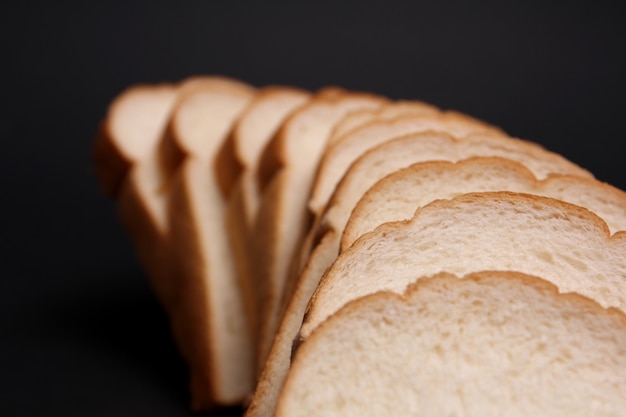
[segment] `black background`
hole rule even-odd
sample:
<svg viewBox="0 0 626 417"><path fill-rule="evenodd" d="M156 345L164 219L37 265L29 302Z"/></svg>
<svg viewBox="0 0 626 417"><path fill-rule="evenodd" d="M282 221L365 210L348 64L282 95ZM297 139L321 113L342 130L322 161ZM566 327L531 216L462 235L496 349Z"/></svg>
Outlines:
<svg viewBox="0 0 626 417"><path fill-rule="evenodd" d="M113 202L104 197L92 172L90 153L96 126L113 97L128 85L138 82L176 81L193 74L224 74L256 85L283 84L313 89L330 84L382 94L394 98L418 99L471 114L499 126L512 135L537 142L591 170L600 179L626 190L623 145L626 104L626 15L623 1L413 2L239 1L221 2L62 2L5 4L0 15L1 74L0 121L2 188L0 258L0 416L189 416L185 368L170 339L165 318L152 295L128 241L117 220Z"/></svg>

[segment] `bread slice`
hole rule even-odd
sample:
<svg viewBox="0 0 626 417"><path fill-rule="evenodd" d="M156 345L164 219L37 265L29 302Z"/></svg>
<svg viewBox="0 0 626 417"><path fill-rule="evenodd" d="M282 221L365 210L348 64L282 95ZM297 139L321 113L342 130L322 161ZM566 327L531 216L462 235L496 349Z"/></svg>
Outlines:
<svg viewBox="0 0 626 417"><path fill-rule="evenodd" d="M119 216L132 241L139 259L158 298L167 311L171 313L173 300L177 299L177 287L175 274L172 270L172 258L169 240L169 229L167 207L169 182L174 166L168 168L162 157L163 142L171 140L175 136L181 135L180 130L186 129L186 125L179 121L180 110L189 95L204 89L214 89L223 90L224 86L236 82L223 77L206 75L189 77L175 84L167 84L152 86L142 86L138 89L142 94L131 88L121 95L122 105L112 104L113 112L108 115L107 129L101 131L97 139L94 157L107 159L109 164L116 165L115 154L107 154L98 151L103 140L102 132L119 132L110 136L121 149L126 146L129 155L133 153L132 165L127 166L125 175L119 178L120 183L115 196ZM126 95L131 95L133 99L124 99ZM106 179L102 183L106 188Z"/></svg>
<svg viewBox="0 0 626 417"><path fill-rule="evenodd" d="M320 225L314 234L315 243L307 257L306 266L298 277L296 286L289 300L270 355L253 401L256 407L271 410L258 415L271 415L289 366L291 341L296 337L308 303L325 271L338 256L341 237L352 211L368 188L386 175L418 161L438 160L433 166L450 165L440 161L454 161L478 155L493 155L504 156L511 159L490 158L480 159L466 164L474 168L458 169L452 184L444 184L452 175L442 176L438 181L430 174L420 187L393 188L399 191L392 196L381 195L380 205L388 207L386 219L372 208L371 215L362 210L363 216L373 225L382 223L383 219L388 221L410 218L418 205L417 201L411 212L405 218L398 209L398 217L394 219L393 204L408 206L419 199L420 205L438 198L448 198L456 192L443 193L444 188L467 191L493 188L507 190L519 188L541 190L549 194L570 196L579 202L591 194L587 205L596 208L601 213L616 219L615 223L626 228L626 205L620 207L626 200L626 194L594 180L589 172L559 155L551 152L532 142L489 134L473 134L461 139L457 139L443 132L426 132L408 135L385 142L367 151L353 163L338 186L321 218ZM551 173L570 174L552 182L553 186L541 187L535 176L544 179ZM558 185L572 187L569 191L558 189ZM522 161L528 168L515 161ZM588 181L578 180L584 176Z"/></svg>
<svg viewBox="0 0 626 417"><path fill-rule="evenodd" d="M298 350L285 387L281 395L276 416L422 416L623 416L626 405L626 317L621 311L603 308L597 303L578 294L560 294L556 286L541 278L513 272L476 272L461 279L447 274L415 280L421 270L408 267L401 280L412 283L402 295L382 292L352 301L320 326ZM576 282L582 277L592 281L596 277L591 269L572 278ZM394 270L390 268L384 276L393 279ZM571 277L565 272L562 279L567 280Z"/></svg>
<svg viewBox="0 0 626 417"><path fill-rule="evenodd" d="M496 157L472 157L455 163L446 161L432 161L417 163L392 173L379 181L366 192L354 207L343 230L339 252L343 252L361 236L375 229L378 225L389 222L411 219L416 209L435 199L450 198L467 192L494 191L503 190L548 196L569 202L587 208L602 218L607 224L612 233L626 229L626 192L604 182L592 178L554 173L539 181L527 167L513 160Z"/></svg>
<svg viewBox="0 0 626 417"><path fill-rule="evenodd" d="M325 274L310 301L299 336L306 340L317 326L348 302L367 294L383 290L401 293L416 274L429 275L444 271L460 275L482 270L511 270L538 275L554 283L564 292L578 292L597 301L604 307L626 308L626 231L621 231L611 234L605 221L585 208L556 199L535 195L507 192L466 193L449 200L437 200L418 209L411 220L383 224L374 231L361 237L348 249L340 255Z"/></svg>
<svg viewBox="0 0 626 417"><path fill-rule="evenodd" d="M222 192L227 200L226 217L231 245L236 262L237 271L251 328L253 345L257 343L258 321L258 285L252 277L252 247L253 229L260 200L260 193L256 179L256 171L261 152L287 116L308 101L312 96L311 92L286 86L268 86L259 90L255 97L234 124L216 159L217 174L221 184Z"/></svg>
<svg viewBox="0 0 626 417"><path fill-rule="evenodd" d="M334 125L346 115L357 110L379 107L389 99L367 93L352 92L330 87L319 92L303 106L289 116L264 150L258 169L258 174L262 195L255 227L253 247L256 280L260 285L261 302L258 364L262 366L271 345L279 320L279 304L287 275L289 262L305 231L306 217L306 202L318 162Z"/></svg>
<svg viewBox="0 0 626 417"><path fill-rule="evenodd" d="M308 91L290 86L272 85L258 90L246 109L242 112L235 122L216 159L216 165L224 168L217 172L222 186L222 192L227 195L235 187L237 182L243 182L245 210L245 221L249 228L253 226L260 199L257 181L254 177L263 150L287 116L310 99L313 95ZM234 172L229 170L229 165L237 168ZM229 173L234 175L226 177Z"/></svg>
<svg viewBox="0 0 626 417"><path fill-rule="evenodd" d="M93 160L96 174L102 189L106 195L112 198L116 198L122 183L128 172L136 162L143 160L153 155L158 144L159 139L166 124L177 93L177 85L170 83L151 84L139 84L130 86L120 93L110 104L106 115L99 127L93 149Z"/></svg>
<svg viewBox="0 0 626 417"><path fill-rule="evenodd" d="M366 109L354 112L343 118L334 128L327 142L327 146L330 146L352 131L373 121L377 121L392 120L401 116L416 115L416 116L437 114L441 113L442 110L431 104L422 101L414 100L399 100L388 103L377 109Z"/></svg>
<svg viewBox="0 0 626 417"><path fill-rule="evenodd" d="M308 203L308 208L311 214L315 217L320 215L332 194L336 186L351 164L365 151L392 138L408 134L433 130L446 132L457 137L462 137L474 132L487 132L496 134L507 135L500 129L482 121L455 111L448 110L437 114L409 115L401 116L391 120L374 120L350 132L328 148L319 164L314 183Z"/></svg>
<svg viewBox="0 0 626 417"><path fill-rule="evenodd" d="M333 233L337 236L342 233L348 218L360 197L377 181L394 171L416 162L431 160L458 160L473 156L500 156L519 161L527 165L538 178L543 178L550 173L560 173L593 178L591 173L560 155L549 151L532 142L492 133L472 133L464 137L457 138L445 132L446 126L441 126L441 130L410 134L384 142L366 151L351 164L336 187L325 208L316 219L310 230L300 255L301 271L314 249L313 245L323 239L325 233ZM333 259L337 252L337 243L333 243ZM322 270L329 266L327 261Z"/></svg>
<svg viewBox="0 0 626 417"><path fill-rule="evenodd" d="M169 135L164 139L180 148L182 157L178 164L169 164L171 175L168 180L167 212L176 283L178 303L174 315L177 327L184 330L178 331L182 353L189 364L191 384L192 408L196 411L204 411L219 406L240 404L252 392L254 380L254 350L242 292L237 278L234 255L229 243L226 221L226 201L218 185L218 178L214 165L216 155L234 123L253 98L256 90L251 87L232 88L232 84L208 83L186 95L177 108L170 124Z"/></svg>
<svg viewBox="0 0 626 417"><path fill-rule="evenodd" d="M218 147L214 142L224 139L220 135L226 122L224 111L216 115L210 112L235 84L242 88L233 88L233 97L224 100L232 111L235 100L242 109L252 97L255 89L224 77L204 76L185 79L179 84L177 96L171 112L171 116L155 150L151 155L135 165L125 181L117 201L121 220L125 224L144 267L154 287L168 314L173 335L181 353L189 367L191 383L192 409L197 410L207 410L217 405L237 403L251 391L252 377L245 385L238 381L225 383L222 374L224 366L233 367L232 362L226 363L224 357L216 358L225 336L212 334L217 320L224 319L223 315L215 314L211 319L211 329L205 326L209 320L206 315L210 309L218 306L206 302L206 293L196 291L207 286L193 280L198 277L185 270L187 261L198 266L199 260L190 255L199 251L182 254L177 246L184 235L188 239L187 248L195 241L195 228L207 222L188 216L184 217L176 205L172 215L170 204L180 205L184 208L190 207L189 201L177 201L172 204L173 195L185 194L189 187L174 178L182 176L177 170L183 157L182 153L164 156L166 142L182 143L205 140L208 146ZM251 363L245 364L237 358L234 363L243 363L237 371L227 370L229 377L243 379L243 375L250 376L246 366L252 367ZM233 350L233 356L245 356L242 350L251 351L249 340L245 340L243 346ZM207 169L203 176L211 177L214 171ZM238 114L231 111L231 123ZM223 128L215 129L214 122ZM233 303L233 308L238 308L238 303ZM180 226L185 220L190 223Z"/></svg>
<svg viewBox="0 0 626 417"><path fill-rule="evenodd" d="M214 159L223 141L227 136L232 126L233 122L242 112L258 91L255 87L241 81L227 77L217 76L205 76L203 77L191 77L186 81L187 89L180 94L177 105L177 109L170 120L166 134L161 139L159 145L159 157L164 170L168 173L168 177L172 176L186 157L194 157L204 160ZM211 138L221 138L218 142Z"/></svg>

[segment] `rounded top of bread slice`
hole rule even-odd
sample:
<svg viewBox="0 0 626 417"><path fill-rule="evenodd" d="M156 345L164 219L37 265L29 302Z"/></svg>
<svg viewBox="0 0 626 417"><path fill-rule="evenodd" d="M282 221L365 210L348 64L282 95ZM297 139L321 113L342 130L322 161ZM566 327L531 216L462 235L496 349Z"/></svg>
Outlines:
<svg viewBox="0 0 626 417"><path fill-rule="evenodd" d="M345 135L361 126L373 121L390 120L401 116L414 115L439 114L442 110L433 105L422 101L414 100L400 100L390 102L377 109L367 109L354 112L343 118L334 128L328 140L328 146L340 140Z"/></svg>
<svg viewBox="0 0 626 417"><path fill-rule="evenodd" d="M460 278L447 274L417 280L403 295L381 292L351 302L328 319L297 350L278 404L276 416L442 416L623 416L626 408L626 316L620 311L602 308L599 304L578 294L559 294L556 286L540 278L510 271L482 271ZM413 282L419 271L414 269Z"/></svg>
<svg viewBox="0 0 626 417"><path fill-rule="evenodd" d="M123 153L132 161L137 161L149 155L155 150L162 131L166 124L170 109L174 103L177 93L177 86L168 82L154 85L148 85L144 84L132 86L123 91L111 104L107 117L111 138Z"/></svg>
<svg viewBox="0 0 626 417"><path fill-rule="evenodd" d="M387 98L370 93L349 91L334 87L326 87L315 94L309 101L292 113L285 119L280 128L264 149L260 159L257 174L260 186L262 190L269 184L276 174L284 168L295 168L300 172L307 172L312 177L325 146L335 124L350 113L366 109L375 109L388 102Z"/></svg>
<svg viewBox="0 0 626 417"><path fill-rule="evenodd" d="M310 302L300 335L306 339L318 325L348 302L361 296L383 290L402 292L415 276L447 272L462 275L482 270L510 270L539 275L555 284L563 291L575 291L590 297L606 307L613 306L626 311L626 232L621 231L611 235L607 224L598 216L585 208L556 199L529 194L506 192L466 193L448 200L437 200L418 209L411 220L387 223L364 235L338 257L323 277Z"/></svg>
<svg viewBox="0 0 626 417"><path fill-rule="evenodd" d="M171 135L169 147L173 146L176 150L184 156L190 156L202 159L212 158L230 130L234 121L253 98L256 92L256 88L244 82L226 77L216 76L188 78L185 82L175 104L168 128Z"/></svg>
<svg viewBox="0 0 626 417"><path fill-rule="evenodd" d="M430 131L410 134L386 141L366 151L352 163L338 184L322 214L318 224L324 229L332 229L342 232L350 214L359 200L368 189L385 176L397 170L418 162L433 160L457 161L461 159L478 156L498 156L521 162L538 178L542 179L551 174L558 173L593 178L591 173L573 162L532 142L491 133L475 133L458 138L444 132Z"/></svg>
<svg viewBox="0 0 626 417"><path fill-rule="evenodd" d="M310 212L317 216L324 209L336 186L350 166L361 154L375 146L393 138L413 133L431 131L443 131L457 137L462 137L474 132L490 132L494 134L505 135L501 129L474 118L452 111L446 111L442 113L400 116L391 120L374 120L351 131L328 147L319 165L308 205Z"/></svg>
<svg viewBox="0 0 626 417"><path fill-rule="evenodd" d="M626 229L626 192L608 184L592 178L556 173L539 180L526 165L512 159L489 156L487 157L472 157L456 161L434 160L416 163L410 166L391 173L376 183L362 195L357 204L350 207L349 217L341 238L341 251L345 250L360 236L375 229L380 224L393 221L410 219L417 208L436 199L449 198L468 192L493 191L510 191L541 195L560 199L585 207L602 217L613 232Z"/></svg>
<svg viewBox="0 0 626 417"><path fill-rule="evenodd" d="M93 152L95 170L105 193L110 196L116 196L123 181L129 169L137 163L155 155L159 142L178 92L178 86L170 83L151 84L139 84L130 86L123 91L110 103L107 113L98 130Z"/></svg>
<svg viewBox="0 0 626 417"><path fill-rule="evenodd" d="M231 189L243 172L247 173L246 181L253 185L257 184L253 179L263 149L271 139L287 116L311 98L311 92L293 87L278 85L270 85L260 89L234 122L228 135L221 145L215 159L215 168L222 192L226 196L230 194Z"/></svg>

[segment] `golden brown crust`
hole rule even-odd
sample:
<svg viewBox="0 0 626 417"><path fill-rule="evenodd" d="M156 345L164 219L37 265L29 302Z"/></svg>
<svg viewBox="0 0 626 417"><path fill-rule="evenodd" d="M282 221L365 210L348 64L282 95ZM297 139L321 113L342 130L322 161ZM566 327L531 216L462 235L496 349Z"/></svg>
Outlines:
<svg viewBox="0 0 626 417"><path fill-rule="evenodd" d="M108 107L106 115L100 122L92 150L92 159L95 171L103 191L109 198L116 198L123 181L133 165L137 160L137 156L129 154L129 150L125 148L127 141L131 141L135 138L125 138L117 137L113 128L114 119L119 117L126 101L137 95L150 94L158 94L162 92L174 91L178 86L171 83L160 83L155 85L143 84L135 84L128 87L115 97Z"/></svg>
<svg viewBox="0 0 626 417"><path fill-rule="evenodd" d="M321 89L312 97L310 101L295 111L286 118L279 129L265 147L259 160L256 177L258 181L259 190L263 193L265 189L272 180L273 177L290 162L286 154L286 142L288 139L290 125L309 109L317 105L321 102L335 102L348 93L343 89L338 87L330 86Z"/></svg>
<svg viewBox="0 0 626 417"><path fill-rule="evenodd" d="M363 296L349 302L323 322L314 330L307 339L298 345L298 349L294 354L293 363L297 362L299 355L305 356L304 351L315 345L314 340L324 333L326 327L330 327L350 316L364 307L370 305L393 303L417 303L420 291L427 291L429 286L454 285L457 280L465 280L480 283L487 283L506 279L518 282L522 285L533 287L539 292L546 293L560 302L574 304L578 308L590 314L610 315L616 322L616 327L626 330L626 313L618 308L611 307L605 308L596 301L584 295L574 292L562 293L555 284L539 276L527 274L516 271L494 271L489 270L470 273L462 277L446 272L441 272L431 276L423 277L417 277L413 283L407 286L406 290L401 294L389 291L381 291Z"/></svg>
<svg viewBox="0 0 626 417"><path fill-rule="evenodd" d="M213 91L245 96L253 96L256 92L256 88L248 84L238 80L227 77L212 75L205 76L196 76L190 77L180 82L179 92L172 111L172 116L160 142L158 151L160 160L163 167L166 172L172 175L185 158L190 156L191 152L181 139L179 132L178 110L183 106L188 98L202 91Z"/></svg>

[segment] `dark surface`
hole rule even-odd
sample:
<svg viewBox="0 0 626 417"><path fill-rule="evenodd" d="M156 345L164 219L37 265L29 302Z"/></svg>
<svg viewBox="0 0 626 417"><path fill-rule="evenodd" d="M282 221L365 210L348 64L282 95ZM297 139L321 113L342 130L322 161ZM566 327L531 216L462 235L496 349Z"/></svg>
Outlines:
<svg viewBox="0 0 626 417"><path fill-rule="evenodd" d="M0 317L0 416L189 416L185 368L169 337L167 324L117 220L114 205L101 194L90 164L90 151L96 126L111 99L126 86L138 82L176 81L193 74L225 74L259 86L276 83L313 89L330 84L383 94L393 98L419 99L459 110L501 126L512 135L535 141L593 171L599 179L626 189L623 146L626 87L626 16L622 0L576 2L521 1L508 4L480 2L471 6L463 2L312 2L190 2L186 3L142 2L72 3L64 2L5 4L0 15L1 74L3 82L0 118L1 170L4 187L2 203Z"/></svg>

